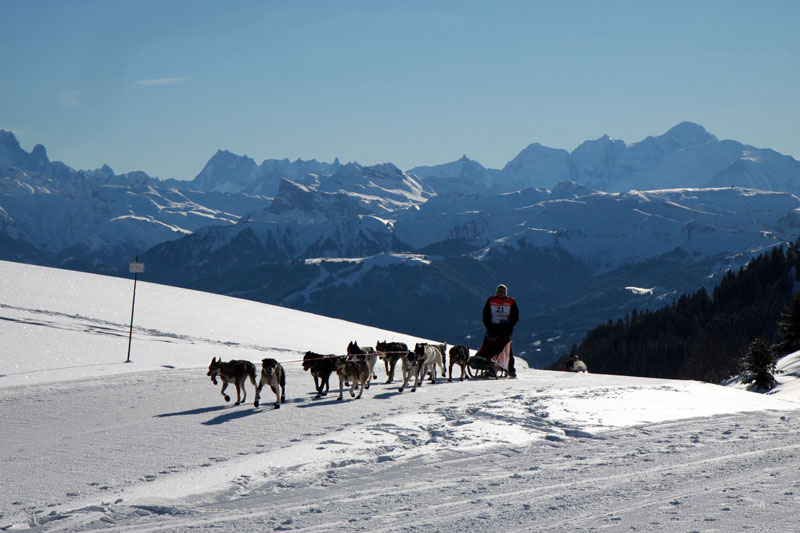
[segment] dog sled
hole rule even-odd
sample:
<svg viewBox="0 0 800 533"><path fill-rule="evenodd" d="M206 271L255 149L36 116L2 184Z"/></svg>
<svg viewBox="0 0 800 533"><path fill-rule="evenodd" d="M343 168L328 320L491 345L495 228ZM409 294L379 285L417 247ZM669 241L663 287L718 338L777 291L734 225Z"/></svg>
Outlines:
<svg viewBox="0 0 800 533"><path fill-rule="evenodd" d="M482 377L498 379L500 377L507 377L512 345L511 339L501 337L499 338L493 338L486 336L476 354L468 359L467 366L467 371L470 377Z"/></svg>

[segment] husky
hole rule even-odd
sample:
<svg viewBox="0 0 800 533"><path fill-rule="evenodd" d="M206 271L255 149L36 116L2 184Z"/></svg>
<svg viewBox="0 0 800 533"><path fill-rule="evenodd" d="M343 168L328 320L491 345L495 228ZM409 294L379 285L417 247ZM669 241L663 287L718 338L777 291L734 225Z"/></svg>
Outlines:
<svg viewBox="0 0 800 533"><path fill-rule="evenodd" d="M376 344L376 350L379 354L378 357L383 360L388 380L384 383L389 384L393 382L396 365L402 358L403 354L408 353L408 347L405 343L399 342L394 342L378 341Z"/></svg>
<svg viewBox="0 0 800 533"><path fill-rule="evenodd" d="M262 359L262 364L261 377L255 393L255 398L254 407L259 408L260 393L265 383L269 385L276 397L276 401L273 408L277 409L280 408L280 403L285 403L285 372L283 367L274 359L270 358Z"/></svg>
<svg viewBox="0 0 800 533"><path fill-rule="evenodd" d="M211 377L213 384L217 385L217 376L222 380L221 393L227 403L231 398L224 392L230 382L236 386L237 398L235 405L239 405L246 400L246 391L245 384L248 377L255 388L256 367L252 362L244 360L232 360L228 362L222 362L221 357L218 359L212 358L207 375Z"/></svg>
<svg viewBox="0 0 800 533"><path fill-rule="evenodd" d="M329 378L331 374L335 369L335 359L340 356L318 354L314 352L309 351L304 354L302 365L304 371L310 371L311 375L313 376L317 393L316 398L327 395L329 388Z"/></svg>
<svg viewBox="0 0 800 533"><path fill-rule="evenodd" d="M369 366L365 361L361 360L345 358L337 358L335 361L335 370L339 378L340 392L338 400L343 400L343 386L345 381L351 382L350 389L350 393L351 397L355 397L354 389L357 383L361 383L359 393L356 399L360 399L369 380L371 372Z"/></svg>
<svg viewBox="0 0 800 533"><path fill-rule="evenodd" d="M378 355L374 348L368 346L363 348L359 347L357 341L353 341L348 344L347 351L348 358L354 360L360 360L366 363L370 371L368 379L366 383L366 388L370 388L370 383L372 379L377 379L377 375L373 372L376 361L377 363Z"/></svg>
<svg viewBox="0 0 800 533"><path fill-rule="evenodd" d="M441 345L435 345L423 343L417 343L414 350L420 360L419 365L419 373L422 380L424 377L430 375L431 384L436 382L436 371L437 365L441 368L442 376L446 375Z"/></svg>
<svg viewBox="0 0 800 533"><path fill-rule="evenodd" d="M465 366L466 367L469 357L469 349L465 346L457 345L450 348L449 352L450 356L449 371L449 375L448 382L452 382L452 374L453 366L456 365L460 366L461 370L461 376L458 381L463 381L466 374Z"/></svg>
<svg viewBox="0 0 800 533"><path fill-rule="evenodd" d="M410 392L415 392L420 382L420 365L419 367L420 357L415 352L409 351L401 357L402 366L401 366L403 377L403 383L398 390L402 393L413 375L415 382Z"/></svg>

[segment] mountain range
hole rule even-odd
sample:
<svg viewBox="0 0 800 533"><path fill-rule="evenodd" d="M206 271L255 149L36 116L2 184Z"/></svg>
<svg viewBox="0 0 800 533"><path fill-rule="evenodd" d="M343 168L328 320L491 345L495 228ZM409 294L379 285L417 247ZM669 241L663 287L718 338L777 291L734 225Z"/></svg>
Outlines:
<svg viewBox="0 0 800 533"><path fill-rule="evenodd" d="M763 249L795 240L800 231L800 162L786 155L716 138L699 125L683 122L659 136L630 144L607 137L585 142L571 152L530 144L500 170L488 169L464 156L455 162L403 171L391 163L369 166L354 163L270 160L258 164L250 158L219 150L193 181L160 180L138 171L117 176L107 164L95 170L75 170L60 162L50 162L43 145L25 153L12 133L0 131L0 259L123 275L135 255L147 263L147 280L259 300L416 335L475 345L481 338L480 307L499 281L507 284L519 303L523 316L515 336L518 354L540 367L574 344L588 328L637 308L654 308L678 294L712 284L727 268L737 268Z"/></svg>
<svg viewBox="0 0 800 533"><path fill-rule="evenodd" d="M608 192L687 187L727 187L731 186L800 193L800 162L789 156L767 149L758 148L731 140L720 140L699 125L689 122L682 122L661 135L630 144L604 135L598 139L585 141L571 152L561 149L550 148L537 143L530 144L500 170L487 168L465 156L456 161L439 165L414 167L407 171L440 194L451 192L510 192L531 187L552 188L563 181L574 181L593 189ZM219 150L191 183L190 188L205 191L239 192L271 196L275 194L282 178L303 182L309 174L324 175L335 174L342 165L337 159L331 164L300 160L294 161L269 159L258 165L252 159Z"/></svg>

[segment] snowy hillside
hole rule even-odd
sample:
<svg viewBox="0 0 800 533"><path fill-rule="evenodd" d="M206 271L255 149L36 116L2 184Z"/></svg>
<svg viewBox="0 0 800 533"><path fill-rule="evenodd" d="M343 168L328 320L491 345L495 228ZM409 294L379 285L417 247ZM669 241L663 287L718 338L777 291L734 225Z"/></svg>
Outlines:
<svg viewBox="0 0 800 533"><path fill-rule="evenodd" d="M800 405L795 358L783 361L782 387L768 396L702 383L519 369L519 379L427 383L412 394L385 383L384 369L362 399L336 401L336 392L315 401L312 378L298 364L304 350L341 354L351 339L368 346L379 340L416 341L405 335L247 301L141 282L137 284L131 363L126 362L133 281L0 261L0 418L4 427L0 435L0 529L47 531L153 531L158 530L327 531L345 528L360 531L707 531L791 531L795 524L798 493ZM252 360L275 357L287 368L286 404L273 411L271 392L262 392L263 407L253 408L253 385L247 384L247 404L236 407L225 403L205 372L212 356Z"/></svg>
<svg viewBox="0 0 800 533"><path fill-rule="evenodd" d="M530 189L518 193L465 199L434 199L423 205L418 212L408 211L399 216L394 230L399 239L417 249L453 239L461 239L486 244L487 249L528 247L564 250L574 257L594 275L681 249L696 260L720 254L752 253L783 242L792 242L800 232L800 199L796 195L735 188L715 189L679 189L609 193L596 192L567 181L550 191Z"/></svg>
<svg viewBox="0 0 800 533"><path fill-rule="evenodd" d="M31 174L13 167L0 175L0 231L19 241L36 247L48 262L62 265L76 259L87 264L96 263L116 266L140 252L160 243L191 234L203 226L235 224L244 214L264 208L269 199L242 195L158 188L148 185L99 183L84 173L73 174L64 179L57 179L51 176ZM12 250L6 249L1 251L5 258L13 257Z"/></svg>

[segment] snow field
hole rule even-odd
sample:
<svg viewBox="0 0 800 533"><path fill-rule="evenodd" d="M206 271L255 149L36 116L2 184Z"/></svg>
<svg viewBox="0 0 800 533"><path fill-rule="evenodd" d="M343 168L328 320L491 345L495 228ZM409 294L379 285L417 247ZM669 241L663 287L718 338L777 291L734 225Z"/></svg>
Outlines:
<svg viewBox="0 0 800 533"><path fill-rule="evenodd" d="M375 531L734 531L792 531L800 486L797 479L800 420L796 391L796 355L782 361L781 387L771 397L703 383L519 369L519 379L426 383L415 392L398 393L399 380L386 385L382 364L375 365L379 376L361 400L336 401L338 382L334 376L329 396L314 400L313 380L299 365L304 350L341 354L351 339L368 346L378 340L417 341L412 337L245 301L144 283L139 284L131 364L125 364L131 281L0 262L0 331L6 347L0 354L0 481L0 528L42 531L330 530L342 528ZM254 389L248 382L246 405L227 405L205 372L212 356L259 361L268 356L282 361L287 373L286 404L272 410L272 392L262 391L262 408L253 409Z"/></svg>

